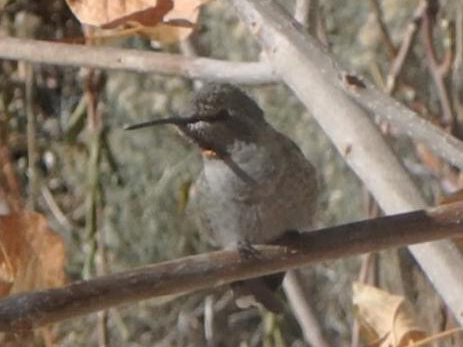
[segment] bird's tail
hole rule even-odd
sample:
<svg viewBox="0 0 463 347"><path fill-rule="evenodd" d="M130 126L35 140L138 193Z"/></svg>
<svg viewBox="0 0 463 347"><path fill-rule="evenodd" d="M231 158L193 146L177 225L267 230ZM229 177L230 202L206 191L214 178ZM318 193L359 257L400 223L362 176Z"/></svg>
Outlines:
<svg viewBox="0 0 463 347"><path fill-rule="evenodd" d="M235 282L231 284L234 293L236 305L241 308L247 308L253 305L257 302L263 305L267 310L278 314L283 313L284 309L283 303L278 298L276 295L276 290L281 286L285 273L279 273L271 275L265 276L247 280Z"/></svg>

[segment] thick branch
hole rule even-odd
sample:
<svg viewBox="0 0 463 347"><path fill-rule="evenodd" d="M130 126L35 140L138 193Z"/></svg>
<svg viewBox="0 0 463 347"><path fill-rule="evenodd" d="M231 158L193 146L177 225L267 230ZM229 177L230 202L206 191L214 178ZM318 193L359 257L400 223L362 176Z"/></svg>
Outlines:
<svg viewBox="0 0 463 347"><path fill-rule="evenodd" d="M343 71L332 57L312 38L305 33L274 0L229 0L235 7L248 26L255 32L271 63L284 81L295 93L317 120L350 166L362 180L377 202L386 213L391 214L422 208L427 205L414 183L383 139L366 112L359 104L365 106L376 113L394 120L394 125L400 124L414 139L417 134L440 155L439 149L446 147L447 156L452 149L452 156L447 158L463 167L463 144L443 131L433 127L399 103L367 83ZM463 256L451 241L442 241L431 244L412 246L410 250L450 309L454 312L456 319L463 325L463 295L453 289L463 287ZM433 132L434 143L422 135L428 131Z"/></svg>
<svg viewBox="0 0 463 347"><path fill-rule="evenodd" d="M255 246L262 253L259 259L244 261L240 258L238 252L229 250L198 255L165 262L121 273L74 283L62 288L30 292L9 297L0 301L0 331L15 331L34 328L47 324L108 308L114 306L152 297L185 293L225 284L235 281L297 268L314 262L356 255L367 252L379 251L387 248L403 246L413 243L430 241L447 237L463 236L463 201L436 208L374 219L308 232L291 238L274 246Z"/></svg>
<svg viewBox="0 0 463 347"><path fill-rule="evenodd" d="M260 84L274 82L278 79L268 64L257 62L232 62L207 58L186 57L179 55L128 49L75 45L32 40L23 40L14 38L2 37L0 41L0 58L16 60L22 60L37 63L43 63L70 66L125 70L143 73L153 73L178 76L189 78L216 81L224 81L245 84Z"/></svg>

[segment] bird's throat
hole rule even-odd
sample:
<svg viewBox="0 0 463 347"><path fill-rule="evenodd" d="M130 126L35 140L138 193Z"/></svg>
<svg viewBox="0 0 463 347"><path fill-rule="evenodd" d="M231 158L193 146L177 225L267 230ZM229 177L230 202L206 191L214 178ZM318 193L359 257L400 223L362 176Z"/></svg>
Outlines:
<svg viewBox="0 0 463 347"><path fill-rule="evenodd" d="M213 150L209 149L202 149L201 153L204 158L209 159L217 159L219 156L217 152Z"/></svg>

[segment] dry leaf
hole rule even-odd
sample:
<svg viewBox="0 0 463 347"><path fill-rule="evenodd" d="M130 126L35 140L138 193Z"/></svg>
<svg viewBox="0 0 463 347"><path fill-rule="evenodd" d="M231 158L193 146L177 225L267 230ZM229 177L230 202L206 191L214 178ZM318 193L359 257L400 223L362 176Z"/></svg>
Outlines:
<svg viewBox="0 0 463 347"><path fill-rule="evenodd" d="M155 25L161 21L166 13L170 11L173 7L173 0L119 0L115 1L85 0L66 0L69 7L81 23L101 27L107 26L109 28L119 25L124 21L135 21L143 25Z"/></svg>
<svg viewBox="0 0 463 347"><path fill-rule="evenodd" d="M165 43L180 41L186 39L192 32L196 25L199 14L199 7L205 3L212 0L175 0L174 7L164 18L164 22L152 28L146 28L143 32L153 40Z"/></svg>
<svg viewBox="0 0 463 347"><path fill-rule="evenodd" d="M9 295L24 291L61 286L67 281L64 271L65 259L65 250L63 242L59 236L48 228L47 219L39 213L28 211L0 216L0 296Z"/></svg>
<svg viewBox="0 0 463 347"><path fill-rule="evenodd" d="M195 27L198 16L200 5L211 0L120 0L105 1L92 0L66 0L68 5L81 23L99 27L103 29L110 29L119 28L121 35L136 33L145 35L154 40L165 43L178 41L187 37Z"/></svg>
<svg viewBox="0 0 463 347"><path fill-rule="evenodd" d="M406 346L416 341L423 339L426 335L417 322L411 306L403 297L394 295L375 287L366 285L359 282L354 282L353 287L353 303L363 331L367 334L369 339L374 340L386 336L388 337L379 346L386 347L401 347Z"/></svg>

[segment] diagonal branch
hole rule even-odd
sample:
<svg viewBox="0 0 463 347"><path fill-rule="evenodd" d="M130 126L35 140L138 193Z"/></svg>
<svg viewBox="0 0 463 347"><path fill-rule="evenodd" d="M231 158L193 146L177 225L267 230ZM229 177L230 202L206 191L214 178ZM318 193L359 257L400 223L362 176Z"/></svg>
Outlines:
<svg viewBox="0 0 463 347"><path fill-rule="evenodd" d="M148 266L126 272L100 277L92 280L75 282L62 288L30 292L11 296L0 301L0 331L16 331L34 328L47 324L127 303L158 296L190 293L199 290L222 285L235 281L292 269L316 262L383 250L387 248L404 246L412 243L432 241L441 238L463 236L463 201L440 207L362 221L304 233L291 237L272 246L256 246L262 256L258 259L241 260L237 251L227 250L191 256Z"/></svg>
<svg viewBox="0 0 463 347"><path fill-rule="evenodd" d="M415 184L384 140L363 106L377 114L394 120L394 125L400 125L412 137L419 135L437 154L444 143L455 145L452 160L463 167L463 148L461 142L441 130L434 145L422 135L431 128L425 121L396 101L362 80L343 71L332 56L328 53L311 37L304 32L274 0L229 0L256 36L266 53L270 62L286 84L290 87L316 119L337 148L341 155L364 183L386 214L392 214L422 208L427 204ZM463 287L463 256L451 241L442 241L434 243L408 247L438 292L455 315L456 319L463 325L463 295L453 289ZM439 129L433 128L434 135L439 133Z"/></svg>

